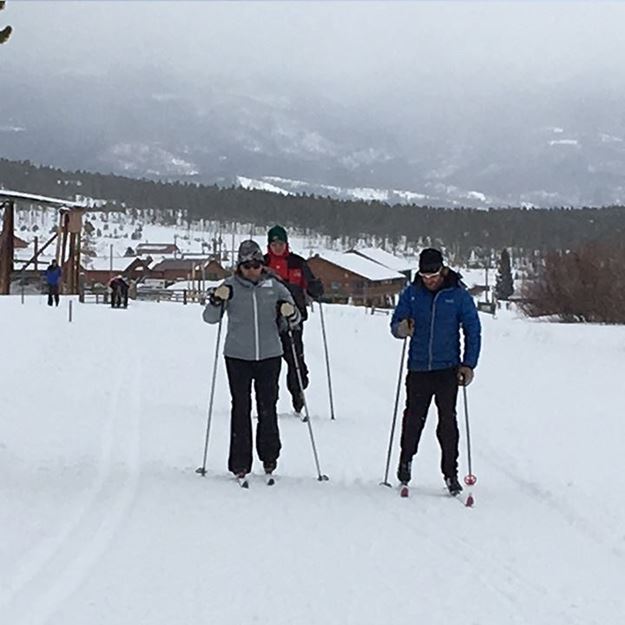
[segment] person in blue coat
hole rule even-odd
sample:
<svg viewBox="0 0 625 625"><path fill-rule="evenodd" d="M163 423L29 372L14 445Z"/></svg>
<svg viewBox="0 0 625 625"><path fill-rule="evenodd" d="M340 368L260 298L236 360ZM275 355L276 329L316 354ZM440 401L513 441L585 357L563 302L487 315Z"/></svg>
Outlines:
<svg viewBox="0 0 625 625"><path fill-rule="evenodd" d="M55 258L53 259L45 272L45 276L48 289L48 305L52 307L53 303L58 307L60 298L59 293L60 284L62 276L62 271Z"/></svg>
<svg viewBox="0 0 625 625"><path fill-rule="evenodd" d="M391 333L397 338L410 340L406 384L407 394L402 426L400 460L396 476L403 485L410 481L412 459L416 453L431 402L433 397L438 410L437 436L442 452L441 468L444 480L450 494L456 495L463 490L457 478L459 434L456 415L458 386L471 384L479 358L481 342L481 327L476 307L458 273L445 266L441 251L429 247L422 251L419 258L419 270L414 280L401 294L391 320ZM461 331L464 338L461 350Z"/></svg>

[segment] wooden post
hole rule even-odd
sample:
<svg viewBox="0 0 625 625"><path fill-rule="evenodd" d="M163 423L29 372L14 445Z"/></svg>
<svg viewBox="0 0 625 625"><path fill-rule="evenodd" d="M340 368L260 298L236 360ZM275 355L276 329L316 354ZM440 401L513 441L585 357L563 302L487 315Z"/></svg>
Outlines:
<svg viewBox="0 0 625 625"><path fill-rule="evenodd" d="M9 294L10 290L11 274L13 270L14 248L14 203L11 199L0 204L0 207L4 207L3 226L0 235L0 294Z"/></svg>
<svg viewBox="0 0 625 625"><path fill-rule="evenodd" d="M59 214L59 224L56 231L56 235L57 237L55 257L58 263L61 257L62 233L63 229L64 215L62 211Z"/></svg>
<svg viewBox="0 0 625 625"><path fill-rule="evenodd" d="M62 213L61 216L62 225L61 232L61 256L60 260L57 256L57 261L60 266L63 267L65 263L67 246L68 232L69 219L67 213Z"/></svg>
<svg viewBox="0 0 625 625"><path fill-rule="evenodd" d="M76 252L74 262L74 276L73 274L74 289L73 293L76 294L80 292L80 272L81 264L80 266L81 254L81 232L79 231L76 236Z"/></svg>
<svg viewBox="0 0 625 625"><path fill-rule="evenodd" d="M69 235L69 254L67 263L63 265L64 279L63 281L66 286L66 292L73 293L73 279L74 275L73 264L75 256L76 238L75 232Z"/></svg>
<svg viewBox="0 0 625 625"><path fill-rule="evenodd" d="M83 211L79 209L72 209L66 216L66 229L70 236L70 246L69 255L67 261L67 267L63 270L67 269L67 274L64 281L67 286L67 291L72 294L77 294L79 287L80 256L81 248L81 242L82 220Z"/></svg>

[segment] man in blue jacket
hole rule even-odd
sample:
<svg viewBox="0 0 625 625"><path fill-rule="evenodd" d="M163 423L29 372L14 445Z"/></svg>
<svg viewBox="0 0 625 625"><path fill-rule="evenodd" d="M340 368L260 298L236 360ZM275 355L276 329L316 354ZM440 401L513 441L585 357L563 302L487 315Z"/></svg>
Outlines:
<svg viewBox="0 0 625 625"><path fill-rule="evenodd" d="M403 484L410 482L412 457L417 453L420 437L425 424L429 407L433 397L438 410L437 436L442 452L441 471L450 494L457 495L462 491L457 475L459 433L456 416L458 385L468 385L472 380L479 356L481 341L481 327L475 304L460 279L459 274L444 266L441 251L429 248L420 252L419 271L413 282L401 294L391 321L391 332L397 338L410 339L406 384L407 396L402 426L400 462L397 473L398 480ZM461 357L460 328L465 336Z"/></svg>
<svg viewBox="0 0 625 625"><path fill-rule="evenodd" d="M53 303L57 306L59 305L59 291L62 275L62 271L57 262L56 259L53 259L45 272L46 281L48 289L48 305L52 307Z"/></svg>

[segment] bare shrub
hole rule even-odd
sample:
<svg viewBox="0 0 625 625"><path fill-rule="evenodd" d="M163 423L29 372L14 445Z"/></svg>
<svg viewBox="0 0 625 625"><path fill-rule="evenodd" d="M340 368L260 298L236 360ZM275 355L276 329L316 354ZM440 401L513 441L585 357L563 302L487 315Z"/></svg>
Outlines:
<svg viewBox="0 0 625 625"><path fill-rule="evenodd" d="M625 245L621 243L591 243L573 251L561 252L551 252L546 255L533 280L527 282L522 289L522 301L519 306L525 314L531 317L550 316L564 322L588 322L621 324L625 323Z"/></svg>

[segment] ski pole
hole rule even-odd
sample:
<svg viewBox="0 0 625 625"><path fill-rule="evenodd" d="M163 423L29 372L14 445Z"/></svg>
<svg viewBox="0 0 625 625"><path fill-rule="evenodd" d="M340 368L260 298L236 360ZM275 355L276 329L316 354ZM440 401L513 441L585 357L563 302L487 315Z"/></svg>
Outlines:
<svg viewBox="0 0 625 625"><path fill-rule="evenodd" d="M389 487L393 487L388 481L388 477L395 429L397 416L398 408L405 358L405 354L408 341L408 336L403 341L401 356L400 366L397 385L391 429L385 470L384 479L380 484Z"/></svg>
<svg viewBox="0 0 625 625"><path fill-rule="evenodd" d="M206 432L202 466L196 469L196 473L205 476L206 474L206 465L209 440L212 417L214 394L215 388L217 367L219 354L220 339L224 314L224 307L222 302L221 307L216 343L210 395L208 408L208 412Z"/></svg>
<svg viewBox="0 0 625 625"><path fill-rule="evenodd" d="M305 415L305 420L307 424L311 442L318 478L317 476L318 481L328 481L328 476L321 473L321 472L317 449L314 437L303 385L301 373L296 351L293 335L291 328L289 326L288 331L289 340L291 347L294 362L300 391L303 399Z"/></svg>
<svg viewBox="0 0 625 625"><path fill-rule="evenodd" d="M464 411L465 415L465 425L467 445L468 471L467 475L464 477L464 481L467 486L473 486L477 481L477 477L473 474L472 469L471 443L470 436L469 416L468 409L467 388L465 383L463 386ZM468 507L472 507L474 503L473 493L469 492L465 505Z"/></svg>
<svg viewBox="0 0 625 625"><path fill-rule="evenodd" d="M332 387L330 368L328 348L327 341L323 311L322 302L318 301L319 307L321 323L322 333L325 355L326 366L328 386L330 407L331 415L331 420L335 420Z"/></svg>

